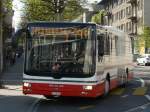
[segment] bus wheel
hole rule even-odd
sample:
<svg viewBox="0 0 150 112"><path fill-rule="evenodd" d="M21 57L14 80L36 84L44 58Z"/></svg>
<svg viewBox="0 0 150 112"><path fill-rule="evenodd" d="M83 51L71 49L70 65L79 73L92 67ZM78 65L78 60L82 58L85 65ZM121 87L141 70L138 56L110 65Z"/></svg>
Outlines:
<svg viewBox="0 0 150 112"><path fill-rule="evenodd" d="M126 87L128 83L128 76L129 72L127 68L126 70L125 77L123 87Z"/></svg>
<svg viewBox="0 0 150 112"><path fill-rule="evenodd" d="M107 96L109 94L110 88L110 83L108 77L105 81L105 85L104 96Z"/></svg>
<svg viewBox="0 0 150 112"><path fill-rule="evenodd" d="M126 72L126 83L128 83L129 73L129 69L127 67Z"/></svg>
<svg viewBox="0 0 150 112"><path fill-rule="evenodd" d="M43 96L47 99L54 99L54 97L52 96L45 95Z"/></svg>

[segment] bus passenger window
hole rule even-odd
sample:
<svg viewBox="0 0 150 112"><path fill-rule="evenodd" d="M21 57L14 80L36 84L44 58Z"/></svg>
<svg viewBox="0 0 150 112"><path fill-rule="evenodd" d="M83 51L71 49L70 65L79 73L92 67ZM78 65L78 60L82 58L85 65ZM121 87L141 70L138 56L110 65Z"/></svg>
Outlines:
<svg viewBox="0 0 150 112"><path fill-rule="evenodd" d="M98 44L98 62L102 62L104 54L104 36L103 35L99 35L97 36Z"/></svg>
<svg viewBox="0 0 150 112"><path fill-rule="evenodd" d="M105 48L104 52L105 50L105 55L110 55L110 38L111 37L107 36L105 38L105 45L104 50Z"/></svg>

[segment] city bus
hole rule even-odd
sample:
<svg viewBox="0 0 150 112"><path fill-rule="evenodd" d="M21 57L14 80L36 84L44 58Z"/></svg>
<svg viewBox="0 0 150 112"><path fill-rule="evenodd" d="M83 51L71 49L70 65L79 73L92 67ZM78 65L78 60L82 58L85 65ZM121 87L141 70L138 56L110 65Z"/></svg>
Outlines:
<svg viewBox="0 0 150 112"><path fill-rule="evenodd" d="M58 23L46 22L34 22L32 23L28 23L26 30L25 51L25 58L23 80L23 94L29 94L42 95L46 97L46 98L66 96L71 97L91 97L95 98L102 95L107 95L112 89L125 84L132 76L132 71L133 65L132 60L132 48L131 39L124 33L118 31L113 28L106 27L94 24L95 23L68 23L62 22Z"/></svg>

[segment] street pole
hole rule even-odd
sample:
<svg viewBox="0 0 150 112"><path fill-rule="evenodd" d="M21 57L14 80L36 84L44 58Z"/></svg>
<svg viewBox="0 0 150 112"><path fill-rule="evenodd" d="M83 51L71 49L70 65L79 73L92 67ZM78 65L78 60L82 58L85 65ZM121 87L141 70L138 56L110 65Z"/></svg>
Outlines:
<svg viewBox="0 0 150 112"><path fill-rule="evenodd" d="M56 8L55 6L56 19L57 22L63 21L63 19L62 14L65 7L65 5L67 1L65 0L56 0Z"/></svg>
<svg viewBox="0 0 150 112"><path fill-rule="evenodd" d="M2 0L0 0L0 74L3 70L3 42L2 29Z"/></svg>
<svg viewBox="0 0 150 112"><path fill-rule="evenodd" d="M59 10L60 4L60 0L57 0L57 7L56 5L57 9L56 8L57 12L57 22L60 22L60 8Z"/></svg>
<svg viewBox="0 0 150 112"><path fill-rule="evenodd" d="M60 13L56 13L58 14L55 16L57 16L57 20L55 21L60 22Z"/></svg>
<svg viewBox="0 0 150 112"><path fill-rule="evenodd" d="M86 12L84 10L83 15L83 23L86 23Z"/></svg>

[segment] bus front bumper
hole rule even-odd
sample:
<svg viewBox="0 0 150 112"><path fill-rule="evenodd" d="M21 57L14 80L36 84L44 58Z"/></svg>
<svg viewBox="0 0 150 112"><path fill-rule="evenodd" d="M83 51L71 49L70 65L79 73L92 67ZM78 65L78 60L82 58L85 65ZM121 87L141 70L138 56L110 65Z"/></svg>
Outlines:
<svg viewBox="0 0 150 112"><path fill-rule="evenodd" d="M23 93L26 94L36 94L40 95L55 96L69 96L86 97L96 97L102 95L104 92L104 83L99 84L95 85L79 85L63 84L50 84L34 83L26 83L26 81L23 85Z"/></svg>

